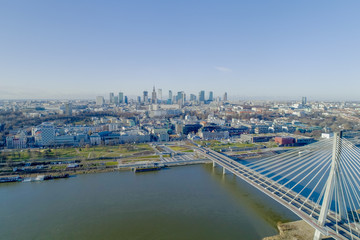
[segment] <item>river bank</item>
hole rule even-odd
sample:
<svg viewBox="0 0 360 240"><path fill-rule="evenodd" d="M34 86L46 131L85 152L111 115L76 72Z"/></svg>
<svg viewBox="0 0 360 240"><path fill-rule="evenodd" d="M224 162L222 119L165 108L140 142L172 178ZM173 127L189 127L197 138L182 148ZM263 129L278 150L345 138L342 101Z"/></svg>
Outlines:
<svg viewBox="0 0 360 240"><path fill-rule="evenodd" d="M279 233L278 235L263 238L263 240L312 240L314 236L315 230L303 220L298 221L285 223L278 223L277 226Z"/></svg>
<svg viewBox="0 0 360 240"><path fill-rule="evenodd" d="M308 224L303 220L299 220L299 221L290 222L286 223L279 223L278 222L277 227L279 231L279 234L277 235L263 238L263 240L312 240L314 237L315 229ZM326 237L322 239L332 240L331 239L333 238Z"/></svg>
<svg viewBox="0 0 360 240"><path fill-rule="evenodd" d="M39 175L50 175L55 176L67 174L72 175L87 174L102 173L120 171L128 171L132 169L132 167L136 165L137 164L133 165L128 165L130 166L122 165L121 167L117 166L107 166L95 168L80 168L82 167L77 168L58 170L56 170L44 169L40 171L30 172L15 172L11 174L0 176L3 178L10 177L31 178L35 177ZM210 161L204 160L202 161L196 161L190 162L192 161L184 162L175 162L177 163L168 162L163 166L168 167L173 167L189 165L194 165L207 163ZM150 163L152 162L143 162L143 164Z"/></svg>

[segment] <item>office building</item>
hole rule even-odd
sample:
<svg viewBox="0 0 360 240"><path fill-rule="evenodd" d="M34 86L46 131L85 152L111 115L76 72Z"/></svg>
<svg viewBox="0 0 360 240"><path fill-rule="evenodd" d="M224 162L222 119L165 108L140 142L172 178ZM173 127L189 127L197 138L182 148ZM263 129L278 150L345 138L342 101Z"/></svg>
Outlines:
<svg viewBox="0 0 360 240"><path fill-rule="evenodd" d="M157 97L161 103L162 99L162 89L158 89L158 95Z"/></svg>
<svg viewBox="0 0 360 240"><path fill-rule="evenodd" d="M143 100L144 104L147 104L148 102L148 91L143 91Z"/></svg>
<svg viewBox="0 0 360 240"><path fill-rule="evenodd" d="M211 90L209 93L209 99L208 99L210 102L213 101L213 93Z"/></svg>
<svg viewBox="0 0 360 240"><path fill-rule="evenodd" d="M205 91L203 90L199 92L199 100L200 102L204 102L205 100Z"/></svg>
<svg viewBox="0 0 360 240"><path fill-rule="evenodd" d="M68 116L72 116L72 104L70 103L65 103L64 106L64 115Z"/></svg>
<svg viewBox="0 0 360 240"><path fill-rule="evenodd" d="M128 97L126 95L124 98L124 103L127 104L128 104Z"/></svg>
<svg viewBox="0 0 360 240"><path fill-rule="evenodd" d="M110 104L114 104L115 102L114 95L115 94L111 92L109 97L110 101Z"/></svg>
<svg viewBox="0 0 360 240"><path fill-rule="evenodd" d="M227 101L228 99L227 92L225 92L223 97L223 101Z"/></svg>
<svg viewBox="0 0 360 240"><path fill-rule="evenodd" d="M53 124L51 123L41 123L43 124L39 125L33 129L33 136L34 134L36 144L40 146L44 146L53 145L55 142L55 128Z"/></svg>
<svg viewBox="0 0 360 240"><path fill-rule="evenodd" d="M182 97L182 92L178 92L176 96L176 103L179 103Z"/></svg>
<svg viewBox="0 0 360 240"><path fill-rule="evenodd" d="M173 101L171 100L173 99L172 92L173 91L169 90L168 98L168 102L166 103L171 104L172 104Z"/></svg>
<svg viewBox="0 0 360 240"><path fill-rule="evenodd" d="M155 86L153 87L152 96L152 103L155 104L157 103L157 95L155 90Z"/></svg>
<svg viewBox="0 0 360 240"><path fill-rule="evenodd" d="M196 95L194 94L190 94L190 101L196 101Z"/></svg>
<svg viewBox="0 0 360 240"><path fill-rule="evenodd" d="M118 95L118 100L119 102L117 103L122 104L124 101L124 96L123 92L119 92Z"/></svg>
<svg viewBox="0 0 360 240"><path fill-rule="evenodd" d="M302 105L306 105L307 103L307 97L302 97Z"/></svg>

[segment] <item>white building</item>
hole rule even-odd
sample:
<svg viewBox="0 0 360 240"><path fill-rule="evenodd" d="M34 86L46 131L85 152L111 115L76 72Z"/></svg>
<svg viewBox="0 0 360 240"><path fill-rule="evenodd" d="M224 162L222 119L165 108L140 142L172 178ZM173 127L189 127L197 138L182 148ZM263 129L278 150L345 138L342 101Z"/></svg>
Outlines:
<svg viewBox="0 0 360 240"><path fill-rule="evenodd" d="M322 133L321 136L321 138L329 139L329 138L333 137L333 133Z"/></svg>
<svg viewBox="0 0 360 240"><path fill-rule="evenodd" d="M42 123L42 124L34 128L33 128L32 132L34 137L35 137L35 142L40 146L47 146L55 144L55 128L53 124L51 123Z"/></svg>
<svg viewBox="0 0 360 240"><path fill-rule="evenodd" d="M10 136L6 137L6 147L10 149L11 148L19 149L26 148L27 146L27 138L25 133L23 132L20 133L14 136Z"/></svg>
<svg viewBox="0 0 360 240"><path fill-rule="evenodd" d="M99 134L95 133L96 134L92 134L90 137L90 141L91 145L100 145L101 143L101 138Z"/></svg>

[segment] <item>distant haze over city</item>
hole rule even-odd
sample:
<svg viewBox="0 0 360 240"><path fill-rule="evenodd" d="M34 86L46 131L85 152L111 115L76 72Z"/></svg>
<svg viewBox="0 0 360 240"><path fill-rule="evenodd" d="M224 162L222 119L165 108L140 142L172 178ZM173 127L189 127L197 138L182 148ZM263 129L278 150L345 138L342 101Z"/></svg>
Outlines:
<svg viewBox="0 0 360 240"><path fill-rule="evenodd" d="M110 92L122 92L130 98L141 96L143 91L151 91L153 87L161 88L165 98L169 89L174 92L183 91L187 94L198 94L200 90L213 91L215 97L221 97L227 91L230 100L260 99L265 100L297 100L306 95L309 100L345 101L360 100L358 92L360 88L360 34L358 25L360 2L324 1L224 1L90 1L20 1L2 1L0 9L0 99L95 99L97 95L108 98Z"/></svg>

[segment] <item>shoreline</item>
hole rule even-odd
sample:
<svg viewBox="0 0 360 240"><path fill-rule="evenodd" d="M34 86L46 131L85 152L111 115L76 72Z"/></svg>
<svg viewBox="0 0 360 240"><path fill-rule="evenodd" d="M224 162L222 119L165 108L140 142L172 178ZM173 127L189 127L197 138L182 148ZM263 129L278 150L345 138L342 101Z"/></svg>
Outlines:
<svg viewBox="0 0 360 240"><path fill-rule="evenodd" d="M9 177L19 177L24 178L35 177L39 175L50 175L54 176L66 174L69 174L70 176L84 174L104 173L108 172L125 171L131 171L131 166L127 167L123 167L113 166L111 167L98 168L82 169L72 169L66 170L46 171L42 171L30 173L21 174L21 173L5 175L1 176L2 178ZM202 161L194 162L188 162L172 164L171 162L165 167L174 167L190 165L205 164L206 162L207 161L200 162Z"/></svg>
<svg viewBox="0 0 360 240"><path fill-rule="evenodd" d="M315 232L315 229L308 224L303 220L299 220L297 221L296 221L284 223L278 222L277 226L279 233L278 235L271 236L263 238L262 240L313 240ZM325 236L321 239L325 239L329 240L334 238L326 237Z"/></svg>

